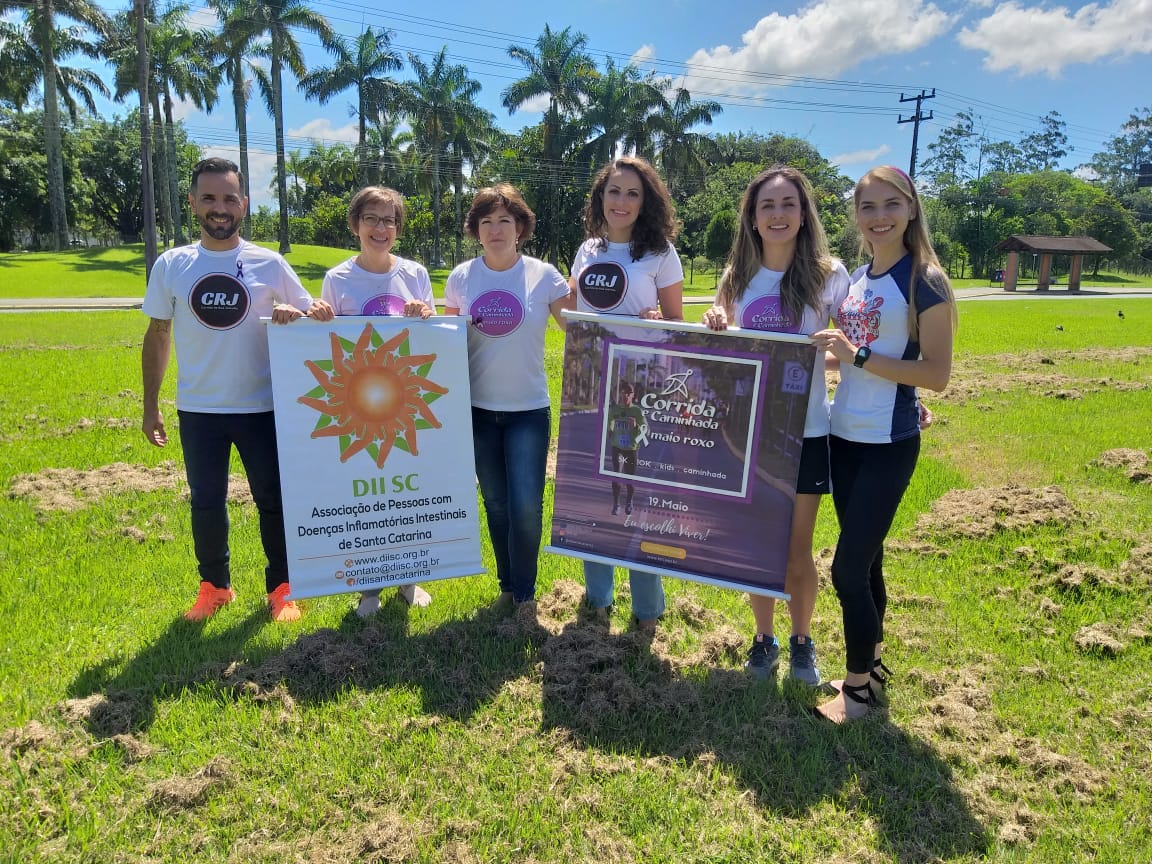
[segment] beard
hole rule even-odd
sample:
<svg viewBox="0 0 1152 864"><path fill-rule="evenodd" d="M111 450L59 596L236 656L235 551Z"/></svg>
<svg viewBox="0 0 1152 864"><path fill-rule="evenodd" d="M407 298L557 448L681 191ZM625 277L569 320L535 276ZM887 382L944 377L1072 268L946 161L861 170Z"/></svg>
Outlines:
<svg viewBox="0 0 1152 864"><path fill-rule="evenodd" d="M239 220L233 218L227 214L216 214L210 213L205 216L198 215L197 219L203 231L216 240L225 240L233 236L239 230ZM224 224L217 223L212 219L222 216L230 221Z"/></svg>

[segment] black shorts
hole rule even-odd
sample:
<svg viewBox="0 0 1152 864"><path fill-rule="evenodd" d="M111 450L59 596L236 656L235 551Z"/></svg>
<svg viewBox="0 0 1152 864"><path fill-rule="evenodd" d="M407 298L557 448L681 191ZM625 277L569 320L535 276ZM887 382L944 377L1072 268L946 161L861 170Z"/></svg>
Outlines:
<svg viewBox="0 0 1152 864"><path fill-rule="evenodd" d="M804 437L796 489L798 494L812 494L821 495L830 493L830 470L828 436Z"/></svg>

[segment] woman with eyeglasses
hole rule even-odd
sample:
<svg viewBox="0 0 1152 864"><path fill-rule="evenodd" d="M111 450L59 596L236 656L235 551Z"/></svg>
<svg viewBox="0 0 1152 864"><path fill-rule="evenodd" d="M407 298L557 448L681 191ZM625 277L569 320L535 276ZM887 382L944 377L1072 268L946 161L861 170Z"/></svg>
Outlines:
<svg viewBox="0 0 1152 864"><path fill-rule="evenodd" d="M328 270L323 281L322 298L331 305L338 316L402 316L427 318L435 313L432 289L428 271L420 263L393 254L392 249L402 230L405 216L405 202L401 193L389 188L369 185L356 193L349 205L348 225L352 233L359 238L361 253ZM432 601L430 595L418 585L404 585L399 588L400 595L411 605L424 607ZM361 617L370 617L380 609L380 589L362 593L356 612Z"/></svg>

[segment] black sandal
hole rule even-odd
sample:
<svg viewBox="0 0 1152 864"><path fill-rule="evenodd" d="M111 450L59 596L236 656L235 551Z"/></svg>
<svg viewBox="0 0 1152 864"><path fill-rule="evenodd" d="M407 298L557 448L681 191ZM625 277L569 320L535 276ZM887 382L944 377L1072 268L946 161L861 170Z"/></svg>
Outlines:
<svg viewBox="0 0 1152 864"><path fill-rule="evenodd" d="M860 685L851 685L843 684L840 692L847 698L852 700L857 703L873 707L877 704L869 682L866 682Z"/></svg>
<svg viewBox="0 0 1152 864"><path fill-rule="evenodd" d="M876 658L869 676L882 687L886 687L888 680L894 673L884 664L880 658Z"/></svg>

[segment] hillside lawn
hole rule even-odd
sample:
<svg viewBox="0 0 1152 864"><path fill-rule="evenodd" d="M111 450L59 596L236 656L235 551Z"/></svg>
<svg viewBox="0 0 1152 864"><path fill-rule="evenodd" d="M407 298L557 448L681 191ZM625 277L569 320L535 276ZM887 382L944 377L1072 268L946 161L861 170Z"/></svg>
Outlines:
<svg viewBox="0 0 1152 864"><path fill-rule="evenodd" d="M236 602L203 625L181 620L197 589L171 368L161 397L173 441L159 451L140 435L140 312L0 314L0 817L0 861L9 862L699 862L958 862L1143 864L1152 848L1152 467L1152 299L1111 298L962 303L954 383L945 395L925 394L937 417L894 526L885 561L890 595L885 661L894 671L889 708L841 729L812 718L813 692L748 679L741 668L753 620L742 594L668 579L669 609L652 644L629 630L626 581L608 633L579 618L580 562L543 554L538 623L487 610L498 589L491 575L434 583L431 607L410 610L394 599L367 623L354 616L351 595L306 600L302 622L274 626L263 609L262 563L254 507L238 498L230 505ZM816 530L822 586L813 629L826 679L843 674L840 610L827 578L836 518L826 501ZM72 271L124 295L101 262L126 250L76 254ZM557 405L563 334L552 327L546 360ZM312 281L343 253L313 254ZM44 261L35 282L42 288L64 265Z"/></svg>

